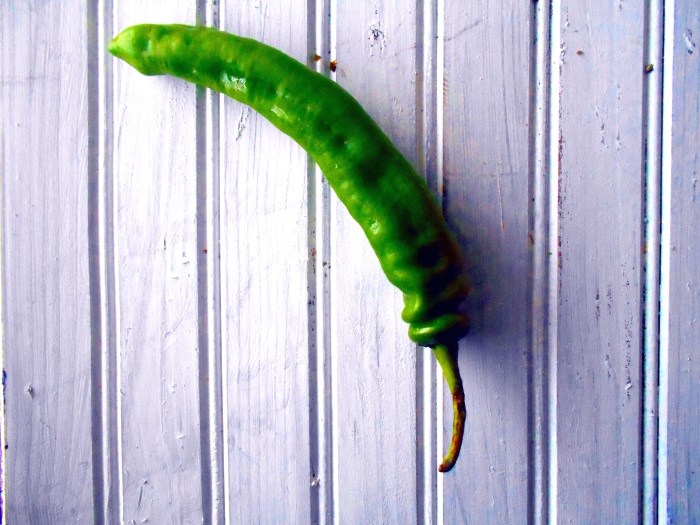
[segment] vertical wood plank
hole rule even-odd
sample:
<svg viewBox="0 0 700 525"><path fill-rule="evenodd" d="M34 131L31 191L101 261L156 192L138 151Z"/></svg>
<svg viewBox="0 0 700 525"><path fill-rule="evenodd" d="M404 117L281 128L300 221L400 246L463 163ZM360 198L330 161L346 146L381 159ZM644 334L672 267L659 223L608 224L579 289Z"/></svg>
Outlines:
<svg viewBox="0 0 700 525"><path fill-rule="evenodd" d="M663 439L660 480L663 497L660 501L660 523L697 523L700 518L700 460L697 453L700 448L700 323L700 236L697 231L700 220L700 159L697 152L697 138L700 133L700 7L695 1L675 0L675 12L667 14L673 17L673 29L667 41L672 47L666 73L672 76L672 84L668 85L666 127L670 134L664 148L668 169L664 173L664 217L662 236L665 240L663 254L665 271L662 278L662 412L661 422Z"/></svg>
<svg viewBox="0 0 700 525"><path fill-rule="evenodd" d="M468 273L474 288L468 303L472 322L472 332L461 342L459 361L466 395L467 415L464 445L456 470L444 477L444 523L521 523L528 514L528 282L530 265L529 210L529 130L531 7L527 2L505 1L486 3L445 2L444 27L443 131L444 135L444 207L448 221L456 232L468 259ZM444 434L446 444L451 430L451 416L446 412ZM445 404L451 398L445 388Z"/></svg>
<svg viewBox="0 0 700 525"><path fill-rule="evenodd" d="M331 227L332 252L330 261L332 294L332 339L337 385L337 442L338 518L341 523L413 523L417 520L416 497L416 347L407 337L407 326L399 317L403 304L401 293L387 281L361 229L334 196ZM408 159L417 166L420 138L417 134L416 68L423 64L416 64L417 3L403 0L387 0L381 2L361 3L339 2L331 16L336 36L336 47L327 58L337 60L336 80L358 100Z"/></svg>
<svg viewBox="0 0 700 525"><path fill-rule="evenodd" d="M559 255L559 289L557 351L558 522L565 523L637 523L640 518L640 473L642 320L642 232L644 187L643 146L644 7L641 3L617 2L605 4L564 0L561 5L561 54L559 180Z"/></svg>
<svg viewBox="0 0 700 525"><path fill-rule="evenodd" d="M221 251L223 340L227 383L228 511L232 523L306 523L310 521L310 493L313 475L309 463L309 366L307 264L312 248L308 246L307 215L307 155L294 142L249 108L223 97L221 107L221 198L222 228ZM229 2L221 5L221 26L223 30L262 41L282 50L304 63L308 63L306 1L294 0L285 2Z"/></svg>
<svg viewBox="0 0 700 525"><path fill-rule="evenodd" d="M120 373L124 521L140 522L144 520L175 523L198 522L202 520L198 366L196 215L196 148L195 87L169 77L145 77L124 63L115 61L114 72L115 143L114 170L116 200L115 227L119 315ZM116 2L114 33L131 24L147 22L195 23L195 1L176 2Z"/></svg>
<svg viewBox="0 0 700 525"><path fill-rule="evenodd" d="M90 335L87 224L87 52L85 3L33 2L0 3L1 90L0 95L0 179L2 183L2 265L4 381L6 420L5 478L10 485L5 488L4 517L9 523L89 523L92 518L92 473L90 429Z"/></svg>

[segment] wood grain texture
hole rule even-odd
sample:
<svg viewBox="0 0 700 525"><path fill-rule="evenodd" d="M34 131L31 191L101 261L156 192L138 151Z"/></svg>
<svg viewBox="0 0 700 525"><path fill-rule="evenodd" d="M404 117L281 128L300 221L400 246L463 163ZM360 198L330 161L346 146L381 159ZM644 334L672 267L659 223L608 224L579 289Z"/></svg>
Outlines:
<svg viewBox="0 0 700 525"><path fill-rule="evenodd" d="M642 232L644 188L643 145L644 12L641 4L618 2L606 4L564 1L561 6L561 50L559 181L559 289L557 351L558 518L561 523L637 523L640 518L640 419L642 342Z"/></svg>
<svg viewBox="0 0 700 525"><path fill-rule="evenodd" d="M337 384L338 458L338 503L337 516L341 523L412 523L416 521L415 388L416 348L407 337L407 326L399 317L403 304L400 292L388 283L362 231L339 202L333 197L331 231L332 253L332 340ZM357 4L340 2L331 14L337 36L335 54L337 62L336 80L358 100L408 159L416 166L418 142L416 119L419 109L416 103L416 41L421 36L417 27L416 2L397 0L377 3Z"/></svg>
<svg viewBox="0 0 700 525"><path fill-rule="evenodd" d="M650 14L660 3L557 0L550 3L377 0L373 2L230 0L76 2L0 1L0 131L2 347L4 394L3 516L8 523L479 523L640 523L695 523L699 521L700 377L700 257L697 136L700 132L700 8L694 0L666 1L666 54L656 71L664 80L661 196L648 190L653 95L644 63L653 55ZM412 345L400 316L402 295L387 282L359 226L352 221L298 145L248 108L172 78L147 77L95 50L103 36L138 22L205 23L273 45L338 81L356 97L441 196L445 213L467 256L466 270L475 288L468 301L474 327L459 347L468 415L463 451L454 472L437 476L438 442L446 443L453 417L430 352ZM659 330L647 318L655 312L650 295L649 239L661 245ZM655 376L648 341L658 339L658 472L648 459L655 450ZM660 243L645 224L645 214L657 204L662 213ZM109 342L95 341L95 318L105 323Z"/></svg>
<svg viewBox="0 0 700 525"><path fill-rule="evenodd" d="M696 2L679 0L675 3L673 44L672 81L672 116L670 142L664 150L670 155L670 169L664 175L670 178L667 182L667 224L663 233L668 235L668 248L664 254L667 259L667 295L664 302L667 337L662 355L665 365L662 375L666 395L665 418L662 424L665 428L665 470L661 479L665 481L666 506L660 512L670 523L698 523L700 519L700 460L697 453L700 448L700 327L700 236L697 231L700 220L700 160L696 146L700 124L700 7Z"/></svg>
<svg viewBox="0 0 700 525"><path fill-rule="evenodd" d="M223 342L226 362L228 479L228 513L232 523L305 523L310 521L310 495L313 477L309 463L309 367L307 261L311 255L307 235L307 156L300 147L249 108L229 99L223 99L221 113L221 209L224 229L221 241L222 273ZM307 63L308 55L305 4L299 1L231 3L221 10L221 29L266 42Z"/></svg>
<svg viewBox="0 0 700 525"><path fill-rule="evenodd" d="M445 4L444 47L444 209L465 250L473 291L468 302L472 323L471 333L460 344L460 363L466 396L467 422L462 454L455 471L444 477L444 523L525 523L528 511L528 372L528 283L530 238L528 234L529 214L529 158L530 6L524 2L462 3ZM451 428L451 417L446 416L444 434L447 441Z"/></svg>
<svg viewBox="0 0 700 525"><path fill-rule="evenodd" d="M119 334L123 488L123 519L128 522L152 521L182 523L194 523L202 520L198 386L196 234L195 87L167 77L146 78L123 63L116 63L114 72L115 142L114 151L115 231L119 319ZM115 32L129 25L147 20L155 22L191 22L195 15L193 2L159 3L119 2L116 6L114 26Z"/></svg>
<svg viewBox="0 0 700 525"><path fill-rule="evenodd" d="M6 414L4 512L8 523L89 523L92 517L92 470L90 426L90 330L87 222L87 86L85 16L83 3L3 2L0 6L1 89L0 176L2 183L2 221L3 367L6 378L4 389Z"/></svg>

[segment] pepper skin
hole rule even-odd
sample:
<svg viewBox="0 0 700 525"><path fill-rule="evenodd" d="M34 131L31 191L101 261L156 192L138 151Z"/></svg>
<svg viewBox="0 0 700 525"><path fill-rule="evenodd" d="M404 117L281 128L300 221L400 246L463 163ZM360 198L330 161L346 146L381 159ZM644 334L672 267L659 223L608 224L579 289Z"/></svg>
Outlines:
<svg viewBox="0 0 700 525"><path fill-rule="evenodd" d="M340 200L363 229L389 281L404 293L404 306L401 316L409 325L409 337L419 345L431 347L442 368L453 398L454 418L452 442L439 470L446 473L454 466L461 446L465 419L464 396L456 358L457 342L468 331L469 319L458 308L467 295L469 286L462 272L462 260L458 245L447 227L440 208L424 181L355 99L336 83L276 49L251 39L200 26L143 24L126 28L107 46L110 52L146 75L172 75L225 94L253 108L307 151L318 165Z"/></svg>

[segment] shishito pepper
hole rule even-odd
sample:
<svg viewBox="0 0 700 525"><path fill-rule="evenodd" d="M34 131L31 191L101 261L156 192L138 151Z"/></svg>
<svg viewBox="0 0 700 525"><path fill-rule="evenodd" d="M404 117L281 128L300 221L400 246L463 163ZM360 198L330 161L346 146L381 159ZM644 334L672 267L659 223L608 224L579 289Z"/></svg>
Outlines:
<svg viewBox="0 0 700 525"><path fill-rule="evenodd" d="M452 440L439 471L446 472L453 467L460 451L466 415L463 390L456 357L458 340L468 331L469 319L459 308L468 292L469 286L463 274L459 247L447 227L440 208L424 181L355 99L336 83L276 49L254 40L201 26L143 24L129 27L116 36L108 47L110 52L146 75L172 75L225 94L253 108L307 151L318 165L340 200L363 229L389 281L404 293L403 320L409 324L409 337L419 345L431 347L442 369L453 398L454 419Z"/></svg>

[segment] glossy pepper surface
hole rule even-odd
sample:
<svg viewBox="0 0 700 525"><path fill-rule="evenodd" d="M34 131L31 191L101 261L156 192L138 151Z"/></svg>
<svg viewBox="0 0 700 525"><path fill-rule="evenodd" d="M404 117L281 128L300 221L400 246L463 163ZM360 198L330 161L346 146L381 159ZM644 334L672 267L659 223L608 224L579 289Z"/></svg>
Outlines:
<svg viewBox="0 0 700 525"><path fill-rule="evenodd" d="M465 418L464 397L456 359L457 341L468 331L469 319L459 308L468 292L468 284L463 275L459 247L447 227L439 205L423 180L355 99L336 83L276 49L251 39L201 26L143 24L126 28L108 46L109 51L146 75L172 75L225 94L253 108L307 151L318 165L340 200L363 229L389 281L404 293L402 319L409 324L409 336L416 344L432 347L452 394L454 412L453 435L450 447L439 470L448 471L453 467L460 450Z"/></svg>

